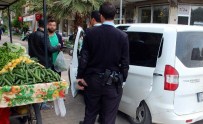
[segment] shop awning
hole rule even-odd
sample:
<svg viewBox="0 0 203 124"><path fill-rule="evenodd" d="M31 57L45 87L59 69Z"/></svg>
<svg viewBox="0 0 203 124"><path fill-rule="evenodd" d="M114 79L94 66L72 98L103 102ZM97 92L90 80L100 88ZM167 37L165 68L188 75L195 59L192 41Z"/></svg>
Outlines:
<svg viewBox="0 0 203 124"><path fill-rule="evenodd" d="M6 9L7 8L11 5L18 1L19 0L0 0L0 10Z"/></svg>

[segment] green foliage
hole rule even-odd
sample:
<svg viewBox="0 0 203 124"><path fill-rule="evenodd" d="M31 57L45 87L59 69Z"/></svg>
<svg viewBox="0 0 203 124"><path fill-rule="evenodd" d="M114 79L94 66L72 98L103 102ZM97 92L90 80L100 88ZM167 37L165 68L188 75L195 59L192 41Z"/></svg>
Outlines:
<svg viewBox="0 0 203 124"><path fill-rule="evenodd" d="M18 28L22 27L21 26L21 22L18 21L18 18L15 18L12 22L12 26Z"/></svg>
<svg viewBox="0 0 203 124"><path fill-rule="evenodd" d="M23 28L29 28L28 24L24 23L23 26Z"/></svg>
<svg viewBox="0 0 203 124"><path fill-rule="evenodd" d="M71 15L75 15L77 13L82 15L86 15L90 13L93 9L98 9L101 4L102 4L103 0L59 0L55 2L55 6L56 6L54 9L53 13L57 16L59 17L63 17L65 15L69 16Z"/></svg>
<svg viewBox="0 0 203 124"><path fill-rule="evenodd" d="M82 26L85 19L91 12L91 11L95 9L99 9L99 7L103 2L105 0L47 0L47 15L51 15L52 16L56 19L58 20L65 19L69 17L75 17L75 26ZM42 0L29 0L29 4L31 12L42 12L43 8Z"/></svg>
<svg viewBox="0 0 203 124"><path fill-rule="evenodd" d="M84 23L86 18L88 17L92 10L96 9L100 8L98 7L106 0L47 0L47 5L46 3L47 9L47 15L51 15L52 16L57 20L67 19L68 18L75 17L75 27L79 26L83 26L83 22ZM15 13L16 18L17 17L22 16L23 12L23 7L28 6L29 6L30 13L34 13L39 12L43 13L43 0L19 0L19 1L11 6L11 12ZM13 22L13 26L18 27L20 26L20 21L19 23L17 18ZM8 22L7 16L7 11L6 12L5 10L3 14L4 22Z"/></svg>
<svg viewBox="0 0 203 124"><path fill-rule="evenodd" d="M8 42L7 42L2 45L4 46L0 46L0 70L8 63L12 60L15 59L16 59L23 55L25 51L23 47L18 44L12 44Z"/></svg>
<svg viewBox="0 0 203 124"><path fill-rule="evenodd" d="M10 11L11 13L15 13L15 17L16 17L13 21L12 23L14 27L18 27L19 29L20 25L20 22L18 22L18 17L23 15L23 7L26 3L27 0L20 0L14 4L10 6ZM4 24L8 26L8 10L6 9L2 11L2 17ZM6 30L6 27L5 28Z"/></svg>

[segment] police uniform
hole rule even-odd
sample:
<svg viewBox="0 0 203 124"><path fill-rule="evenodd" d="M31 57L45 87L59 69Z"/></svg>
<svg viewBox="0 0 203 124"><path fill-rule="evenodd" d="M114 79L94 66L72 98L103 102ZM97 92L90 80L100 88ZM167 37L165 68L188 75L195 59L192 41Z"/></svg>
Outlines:
<svg viewBox="0 0 203 124"><path fill-rule="evenodd" d="M94 27L89 30L84 38L84 43L81 52L81 57L79 63L77 79L84 79L89 86L85 87L84 94L86 107L85 110L85 118L83 124L94 124L97 116L101 111L102 117L102 124L115 124L116 116L123 91L122 86L122 82L125 82L128 74L129 64L129 47L128 38L127 34L114 27L114 23L105 21L102 25L98 27ZM105 74L106 70L117 73L122 75L122 79L120 79L121 84L107 84L108 80L105 80Z"/></svg>

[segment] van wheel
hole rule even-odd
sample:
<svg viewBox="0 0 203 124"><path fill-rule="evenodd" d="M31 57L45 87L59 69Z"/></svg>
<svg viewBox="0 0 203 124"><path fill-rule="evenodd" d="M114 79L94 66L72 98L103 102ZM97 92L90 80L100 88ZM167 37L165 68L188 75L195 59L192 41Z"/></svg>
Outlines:
<svg viewBox="0 0 203 124"><path fill-rule="evenodd" d="M136 114L137 115L134 119L134 117L129 117L129 120L131 124L152 124L152 121L150 112L148 107L145 102L142 102L137 109Z"/></svg>

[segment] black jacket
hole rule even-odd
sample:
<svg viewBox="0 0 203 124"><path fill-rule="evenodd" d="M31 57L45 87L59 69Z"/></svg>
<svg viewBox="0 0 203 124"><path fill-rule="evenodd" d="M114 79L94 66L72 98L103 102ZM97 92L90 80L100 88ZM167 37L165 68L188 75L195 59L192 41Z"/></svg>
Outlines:
<svg viewBox="0 0 203 124"><path fill-rule="evenodd" d="M44 66L46 65L45 52L45 45L46 45L44 41L44 31L43 31L39 29L38 30L30 35L28 41L28 48L30 57L33 57L38 59L40 64L44 65ZM47 40L48 56L48 68L52 67L53 66L52 59L52 53L58 51L60 51L60 46L53 47L51 46L49 38ZM62 43L62 39L60 35L60 39L58 33L57 35L59 39L59 42Z"/></svg>
<svg viewBox="0 0 203 124"><path fill-rule="evenodd" d="M79 79L83 78L88 75L99 73L104 73L105 69L109 69L113 71L118 71L122 73L123 73L124 78L124 82L126 79L128 74L129 64L129 45L128 38L127 34L112 26L108 25L103 25L98 27L94 27L86 31L86 35L84 38L83 46L81 52L81 56L79 62L78 72L77 79Z"/></svg>

